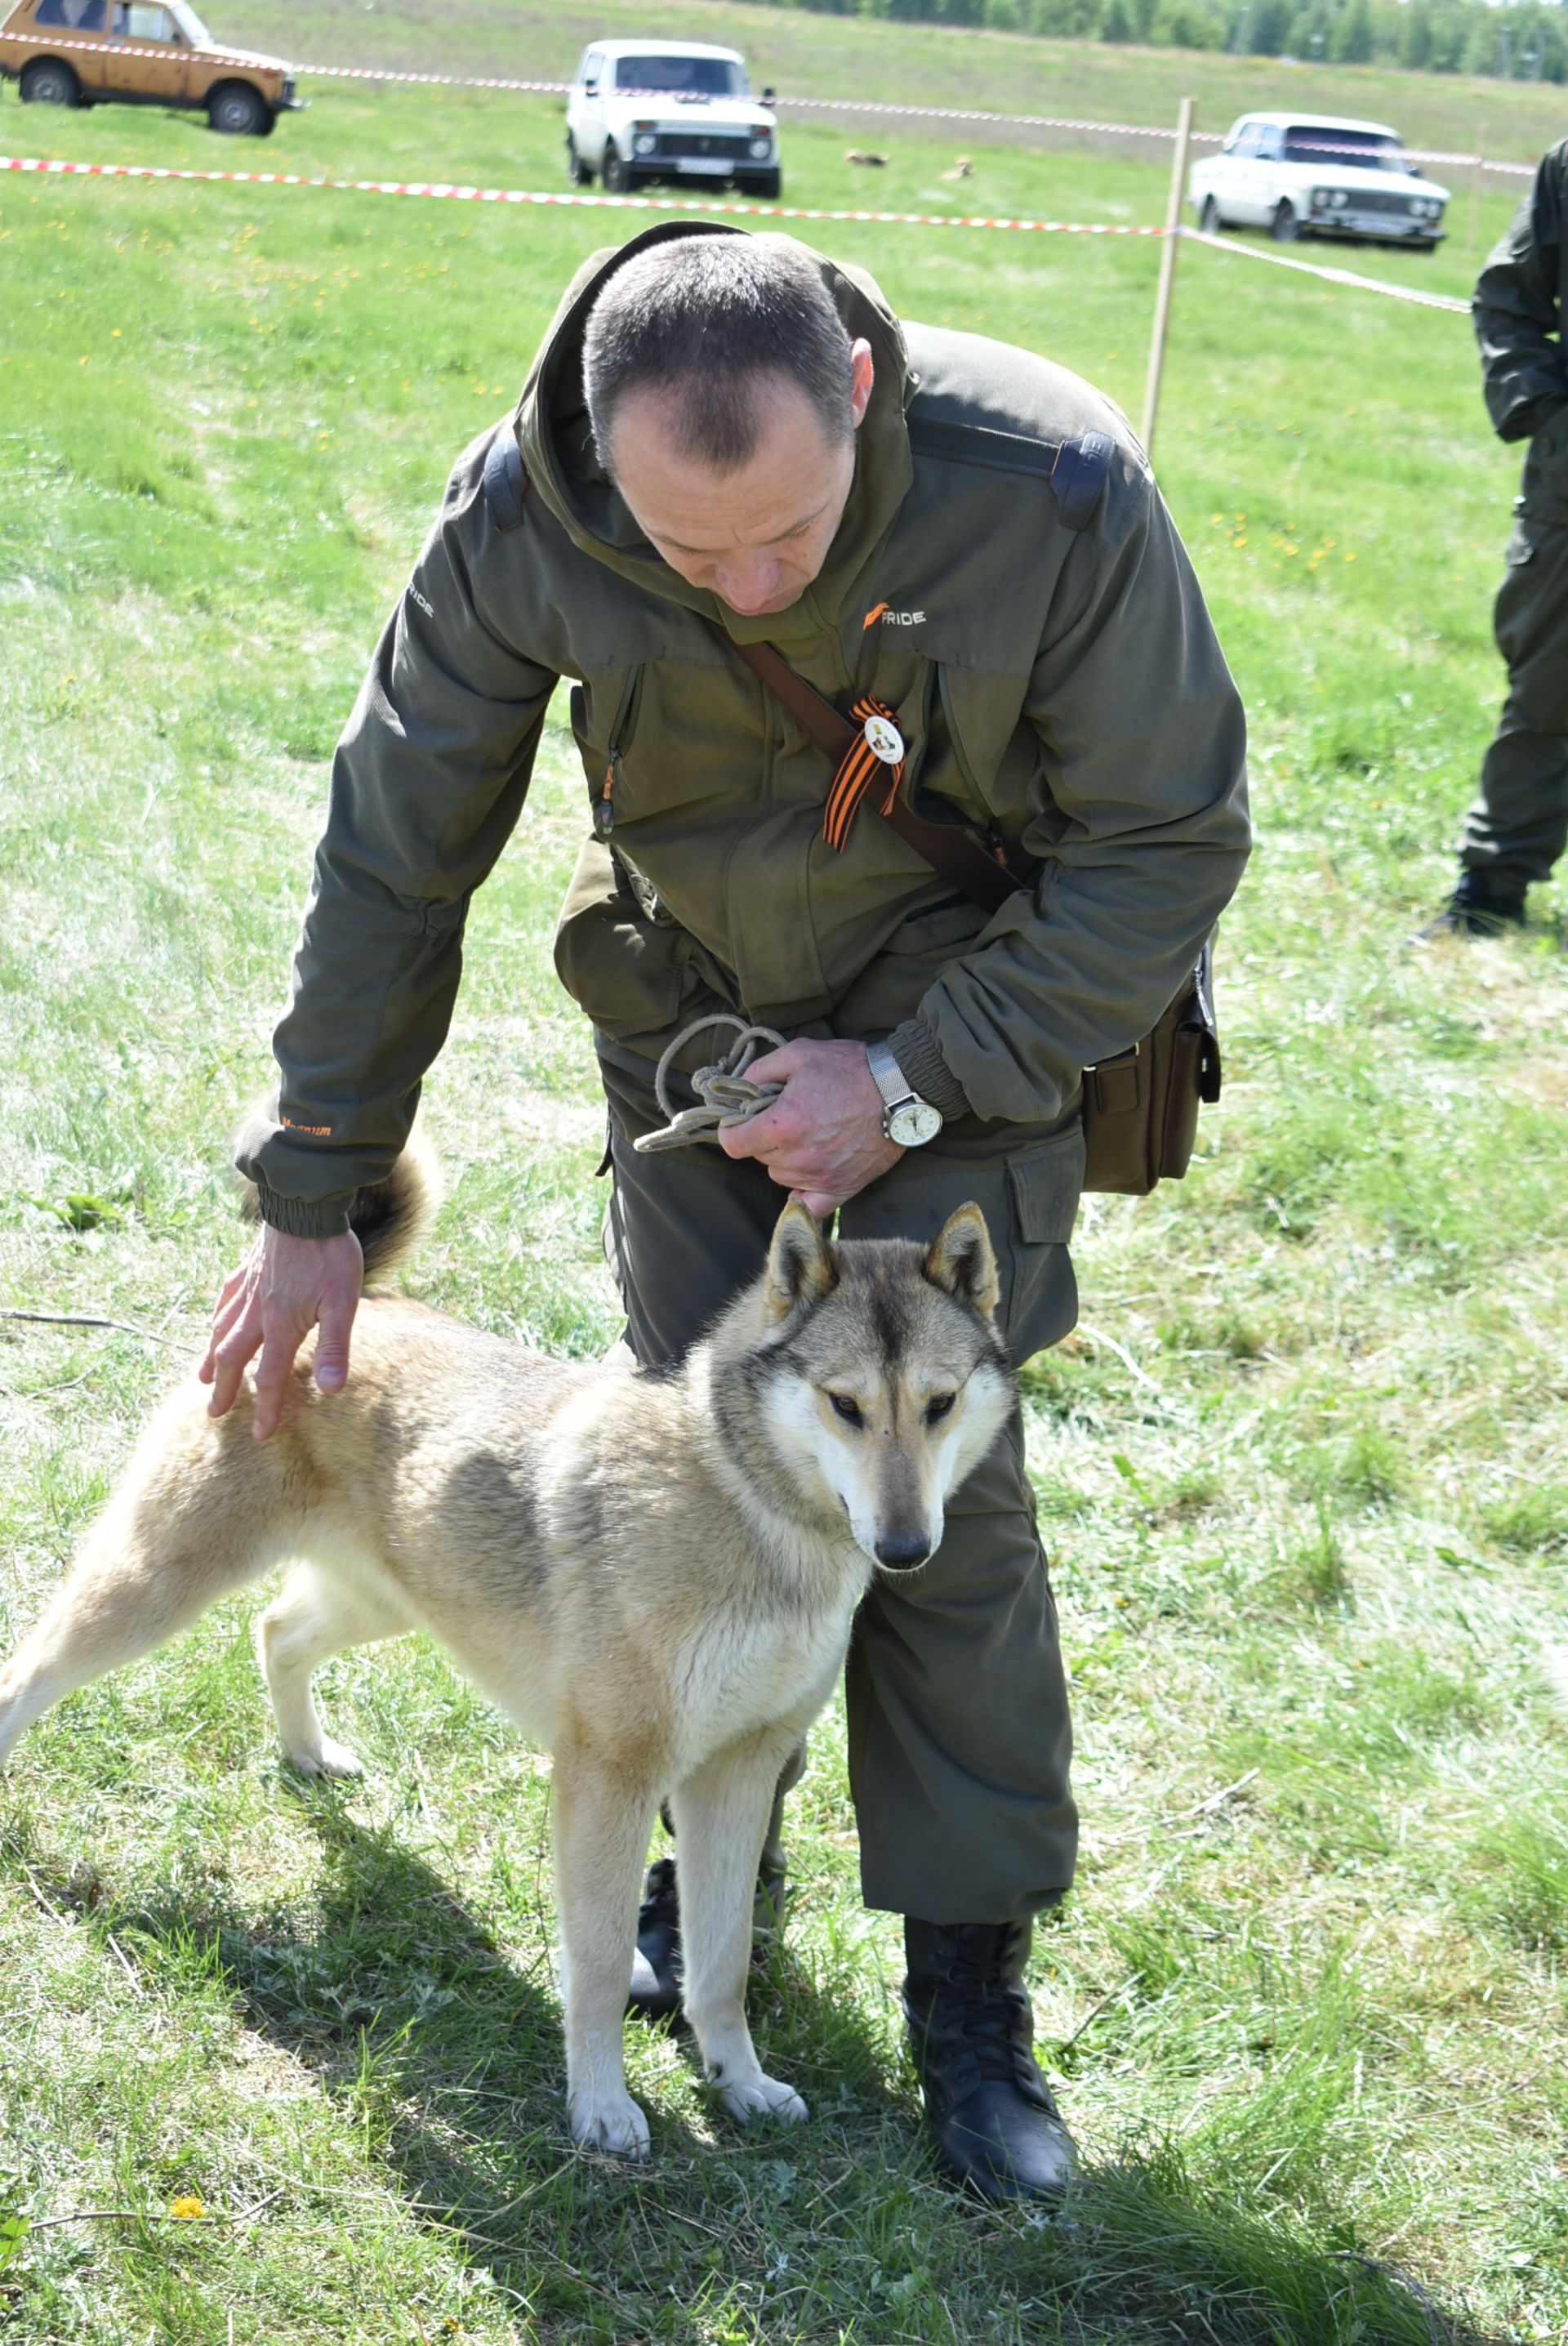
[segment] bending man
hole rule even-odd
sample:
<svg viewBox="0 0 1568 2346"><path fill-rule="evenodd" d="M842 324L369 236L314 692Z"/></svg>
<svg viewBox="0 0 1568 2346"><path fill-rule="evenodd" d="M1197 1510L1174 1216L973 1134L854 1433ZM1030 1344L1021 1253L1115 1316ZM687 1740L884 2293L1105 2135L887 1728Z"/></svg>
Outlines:
<svg viewBox="0 0 1568 2346"><path fill-rule="evenodd" d="M453 1011L465 909L516 823L552 690L566 676L585 780L585 842L556 934L558 973L590 1020L612 1126L612 1252L637 1360L669 1361L759 1265L785 1191L850 1234L930 1238L958 1202L978 1200L999 1248L1005 1337L1020 1361L1064 1335L1076 1313L1068 1241L1082 1178L1081 1071L1144 1035L1173 996L1241 872L1247 847L1243 716L1181 545L1122 417L1080 380L1026 352L969 335L900 324L871 281L779 237L661 226L589 262L565 293L512 419L466 450L341 740L279 1056L279 1118L249 1158L267 1228L220 1300L208 1369L221 1413L258 1347L256 1432L276 1425L297 1347L318 1321L317 1382L343 1382L359 1269L345 1208L397 1155ZM848 1674L850 1760L866 1901L906 1918L906 2006L936 2142L949 2168L993 2196L1058 2191L1074 2151L1034 2063L1024 1971L1032 1917L1064 1895L1075 1857L1069 1724L1052 1600L1016 1423L958 1496L941 1550L906 1586L877 1586L860 1612ZM843 711L868 699L888 714L904 804L1008 854L1030 883L987 913L866 806L826 825L830 760L736 651L763 642ZM728 1008L783 1031L789 1043L750 1070L784 1086L775 1106L711 1146L644 1157L631 1142L662 1122L651 1077L665 1043L701 1013ZM678 2000L677 1875L667 1859L649 1877L636 1997L656 2010Z"/></svg>

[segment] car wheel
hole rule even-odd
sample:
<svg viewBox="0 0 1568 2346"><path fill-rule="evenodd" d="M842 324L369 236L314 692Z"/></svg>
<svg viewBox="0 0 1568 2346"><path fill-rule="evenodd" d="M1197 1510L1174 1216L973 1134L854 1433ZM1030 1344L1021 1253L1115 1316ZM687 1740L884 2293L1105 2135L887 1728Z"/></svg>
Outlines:
<svg viewBox="0 0 1568 2346"><path fill-rule="evenodd" d="M1224 225L1215 196L1211 193L1205 197L1200 211L1199 223L1200 230L1207 235L1217 235L1221 232Z"/></svg>
<svg viewBox="0 0 1568 2346"><path fill-rule="evenodd" d="M24 103L71 107L79 106L81 99L80 86L75 74L67 66L54 60L46 59L33 62L23 72L20 78L20 97Z"/></svg>
<svg viewBox="0 0 1568 2346"><path fill-rule="evenodd" d="M777 201L782 192L780 168L775 168L762 172L737 176L736 186L738 193L763 201Z"/></svg>
<svg viewBox="0 0 1568 2346"><path fill-rule="evenodd" d="M603 185L607 193L623 194L629 191L633 184L632 175L628 162L620 153L612 141L606 146L602 166Z"/></svg>
<svg viewBox="0 0 1568 2346"><path fill-rule="evenodd" d="M592 185L594 174L591 168L584 162L577 151L574 137L569 132L566 140L566 168L569 184L576 188L584 188Z"/></svg>
<svg viewBox="0 0 1568 2346"><path fill-rule="evenodd" d="M226 136L262 135L270 126L270 111L261 97L251 86L242 83L228 83L212 92L207 105L211 129Z"/></svg>
<svg viewBox="0 0 1568 2346"><path fill-rule="evenodd" d="M1276 209L1270 225L1270 233L1276 242L1286 243L1298 240L1300 231L1299 217L1292 205L1287 200L1281 200Z"/></svg>

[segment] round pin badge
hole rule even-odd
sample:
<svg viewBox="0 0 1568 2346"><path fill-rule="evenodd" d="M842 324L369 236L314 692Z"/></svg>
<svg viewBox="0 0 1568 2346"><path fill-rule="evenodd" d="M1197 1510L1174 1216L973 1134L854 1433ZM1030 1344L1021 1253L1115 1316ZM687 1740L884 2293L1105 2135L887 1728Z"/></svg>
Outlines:
<svg viewBox="0 0 1568 2346"><path fill-rule="evenodd" d="M905 744L899 729L889 719L875 713L866 719L863 729L864 739L875 756L883 762L895 765L904 755Z"/></svg>

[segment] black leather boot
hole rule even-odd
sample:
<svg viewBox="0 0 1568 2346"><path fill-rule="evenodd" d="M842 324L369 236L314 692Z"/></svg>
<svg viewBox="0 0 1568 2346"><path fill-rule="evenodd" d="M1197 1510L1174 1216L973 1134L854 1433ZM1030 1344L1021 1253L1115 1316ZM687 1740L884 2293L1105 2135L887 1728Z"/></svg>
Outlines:
<svg viewBox="0 0 1568 2346"><path fill-rule="evenodd" d="M658 1859L648 1870L639 1917L627 2010L651 2021L679 2015L682 2007L681 1939L675 1857ZM759 1863L753 1914L752 1963L763 1963L781 1924L788 1898L783 1849L771 1837Z"/></svg>
<svg viewBox="0 0 1568 2346"><path fill-rule="evenodd" d="M1443 935L1481 936L1495 935L1509 927L1522 927L1525 923L1525 882L1511 871L1471 868L1462 869L1456 889L1439 914L1420 933L1424 940Z"/></svg>
<svg viewBox="0 0 1568 2346"><path fill-rule="evenodd" d="M1032 1936L1029 1923L941 1925L909 1918L904 1924L908 1970L902 1999L928 2120L945 2172L991 2200L1057 2198L1077 2170L1076 2151L1033 2056L1033 2011L1023 1976Z"/></svg>

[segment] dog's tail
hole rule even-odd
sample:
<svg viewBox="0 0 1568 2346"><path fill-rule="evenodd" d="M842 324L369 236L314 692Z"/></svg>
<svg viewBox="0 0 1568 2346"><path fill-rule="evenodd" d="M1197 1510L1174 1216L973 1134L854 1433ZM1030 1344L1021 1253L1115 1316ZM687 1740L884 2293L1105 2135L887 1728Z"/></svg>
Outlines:
<svg viewBox="0 0 1568 2346"><path fill-rule="evenodd" d="M353 1193L349 1210L350 1226L362 1247L366 1290L382 1284L412 1255L428 1231L442 1200L443 1182L439 1159L417 1119L403 1149L384 1181L361 1187ZM260 1143L276 1126L276 1103L261 1103L246 1117L234 1152L243 1161L252 1158ZM242 1176L241 1214L251 1223L259 1219L256 1183Z"/></svg>

